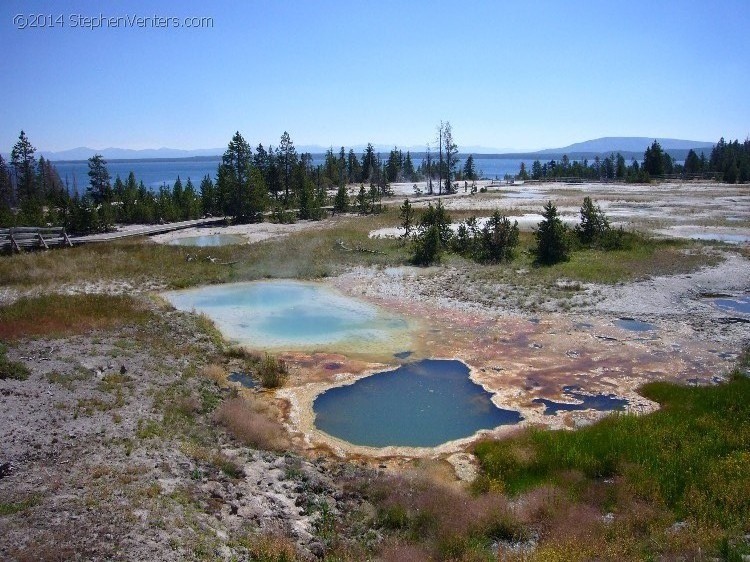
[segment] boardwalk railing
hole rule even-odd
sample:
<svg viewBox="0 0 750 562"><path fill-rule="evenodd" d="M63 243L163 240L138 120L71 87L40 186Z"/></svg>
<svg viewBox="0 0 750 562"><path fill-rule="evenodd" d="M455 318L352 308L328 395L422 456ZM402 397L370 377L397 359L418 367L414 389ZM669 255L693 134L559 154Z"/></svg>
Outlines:
<svg viewBox="0 0 750 562"><path fill-rule="evenodd" d="M63 227L52 227L48 228L38 227L15 227L10 228L0 229L0 250L13 252L14 251L20 252L22 248L41 248L48 249L55 246L73 246Z"/></svg>

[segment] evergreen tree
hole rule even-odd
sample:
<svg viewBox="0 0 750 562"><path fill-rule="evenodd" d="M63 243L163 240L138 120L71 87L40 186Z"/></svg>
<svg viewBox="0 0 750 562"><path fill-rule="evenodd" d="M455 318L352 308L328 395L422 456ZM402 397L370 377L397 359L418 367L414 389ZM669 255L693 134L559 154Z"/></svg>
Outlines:
<svg viewBox="0 0 750 562"><path fill-rule="evenodd" d="M464 164L463 171L463 175L464 179L471 181L475 181L477 179L477 175L475 167L473 155L471 153L467 158Z"/></svg>
<svg viewBox="0 0 750 562"><path fill-rule="evenodd" d="M96 154L88 160L88 168L89 184L87 191L95 204L100 204L106 201L111 201L112 197L112 190L110 182L110 175L106 167L106 162L100 154Z"/></svg>
<svg viewBox="0 0 750 562"><path fill-rule="evenodd" d="M511 260L519 241L519 230L517 220L512 225L508 218L495 211L485 224L481 232L481 242L479 255L475 257L483 262L490 263L497 263Z"/></svg>
<svg viewBox="0 0 750 562"><path fill-rule="evenodd" d="M524 181L529 179L529 176L526 170L526 167L524 162L522 161L520 164L520 168L518 176L519 179Z"/></svg>
<svg viewBox="0 0 750 562"><path fill-rule="evenodd" d="M339 213L343 213L347 212L349 205L349 197L348 192L346 186L342 184L338 187L337 193L334 200L334 215L337 211Z"/></svg>
<svg viewBox="0 0 750 562"><path fill-rule="evenodd" d="M356 198L357 208L359 214L364 215L368 214L369 210L369 201L367 193L365 189L364 184L360 184L360 189Z"/></svg>
<svg viewBox="0 0 750 562"><path fill-rule="evenodd" d="M594 204L591 198L587 196L584 199L583 204L580 210L580 222L575 229L576 234L581 243L585 246L589 246L602 239L610 229L609 222L607 218L599 206Z"/></svg>
<svg viewBox="0 0 750 562"><path fill-rule="evenodd" d="M289 205L290 197L290 190L292 183L292 177L295 167L298 162L298 158L296 150L288 132L285 130L281 137L279 146L276 153L276 158L280 173L281 184L284 191L284 201L285 205Z"/></svg>
<svg viewBox="0 0 750 562"><path fill-rule="evenodd" d="M409 151L407 151L404 162L403 171L404 180L411 182L415 180L415 171L413 163Z"/></svg>
<svg viewBox="0 0 750 562"><path fill-rule="evenodd" d="M415 212L407 197L399 210L399 217L401 220L401 227L404 228L404 238L409 238L414 227Z"/></svg>
<svg viewBox="0 0 750 562"><path fill-rule="evenodd" d="M535 238L537 243L536 252L536 258L539 263L548 265L567 260L569 256L570 246L567 233L567 228L558 216L556 206L550 201L545 206L542 214L543 218L535 232Z"/></svg>
<svg viewBox="0 0 750 562"><path fill-rule="evenodd" d="M445 193L451 194L456 192L452 182L455 175L456 167L458 163L458 147L454 140L450 122L446 122L443 131L443 142L445 153Z"/></svg>
<svg viewBox="0 0 750 562"><path fill-rule="evenodd" d="M644 156L643 169L651 176L660 176L664 175L664 154L658 141L654 140L651 146L646 149Z"/></svg>
<svg viewBox="0 0 750 562"><path fill-rule="evenodd" d="M16 188L17 192L16 199L22 203L26 201L38 200L35 171L36 167L35 149L28 139L23 129L19 134L19 139L12 149L11 154L11 164L14 170L16 183ZM38 202L40 206L42 202Z"/></svg>
<svg viewBox="0 0 750 562"><path fill-rule="evenodd" d="M542 166L539 160L535 160L532 164L532 179L537 180L542 179L543 175L543 171Z"/></svg>
<svg viewBox="0 0 750 562"><path fill-rule="evenodd" d="M209 215L218 214L219 212L218 204L215 187L213 181L207 173L203 178L199 187L203 212Z"/></svg>

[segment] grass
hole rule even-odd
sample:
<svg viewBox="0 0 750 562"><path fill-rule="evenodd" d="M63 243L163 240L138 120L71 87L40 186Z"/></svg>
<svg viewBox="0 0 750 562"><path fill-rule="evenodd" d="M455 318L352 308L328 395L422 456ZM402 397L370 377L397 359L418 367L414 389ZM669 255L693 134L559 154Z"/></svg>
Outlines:
<svg viewBox="0 0 750 562"><path fill-rule="evenodd" d="M165 284L170 288L177 289L197 285L268 278L317 278L333 275L346 265L366 265L407 263L408 251L396 240L368 240L368 232L383 225L397 223L397 208L380 215L361 217L348 216L336 217L334 226L316 231L312 236L307 232L295 232L284 238L247 245L209 248L191 248L158 244L137 238L104 244L84 245L58 252L31 252L0 257L0 285L27 287L32 286L55 286L72 283L127 280L136 286L151 286L155 283ZM343 240L351 247L361 246L379 253L349 252L340 249L337 240ZM187 254L197 258L187 262ZM208 257L215 258L217 263L209 262ZM230 266L219 263L237 262Z"/></svg>
<svg viewBox="0 0 750 562"><path fill-rule="evenodd" d="M259 449L280 451L288 447L288 439L281 425L277 420L278 413L271 406L266 404L259 399L251 398L230 398L225 400L219 405L214 414L214 419L223 426L237 439L243 443Z"/></svg>
<svg viewBox="0 0 750 562"><path fill-rule="evenodd" d="M0 516L7 516L22 512L38 504L40 500L39 496L33 495L26 499L18 502L0 503Z"/></svg>
<svg viewBox="0 0 750 562"><path fill-rule="evenodd" d="M82 295L69 295L49 294L44 296L22 298L11 304L0 307L0 339L13 340L22 338L51 336L56 337L87 333L99 329L111 329L131 323L144 323L151 318L151 313L140 303L132 297L90 294Z"/></svg>
<svg viewBox="0 0 750 562"><path fill-rule="evenodd" d="M30 371L23 363L14 361L7 359L7 348L0 341L0 380L10 379L15 380L26 380L30 375Z"/></svg>
<svg viewBox="0 0 750 562"><path fill-rule="evenodd" d="M545 486L561 489L569 502L593 503L597 510L614 512L633 525L632 536L600 538L605 544L621 546L630 541L655 556L663 545L645 545L675 521L686 521L692 530L704 529L703 539L715 548L717 542L748 531L750 523L750 378L740 373L750 365L750 356L746 349L740 365L727 383L709 387L687 387L663 382L647 384L641 391L643 395L661 404L661 409L646 416L614 415L588 427L571 432L532 429L517 437L503 441L488 441L477 444L474 450L484 474L474 485L478 491L493 489L520 496ZM637 513L652 513L638 524ZM573 541L564 548L574 547Z"/></svg>

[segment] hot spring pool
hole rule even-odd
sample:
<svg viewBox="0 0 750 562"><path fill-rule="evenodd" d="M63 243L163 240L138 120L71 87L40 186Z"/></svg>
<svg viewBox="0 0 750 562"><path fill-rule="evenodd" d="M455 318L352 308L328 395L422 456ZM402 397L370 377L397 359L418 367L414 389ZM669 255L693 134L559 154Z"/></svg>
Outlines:
<svg viewBox="0 0 750 562"><path fill-rule="evenodd" d="M492 429L502 425L518 423L523 419L519 412L498 408L491 400L491 394L469 379L470 369L461 361L429 359L403 365L393 370L378 373L361 379L350 385L329 389L314 400L315 427L330 435L356 445L376 447L394 446L433 447L449 441L469 437L483 429Z"/></svg>
<svg viewBox="0 0 750 562"><path fill-rule="evenodd" d="M204 313L213 320L225 337L236 343L269 350L326 350L359 354L391 355L410 348L410 327L405 319L366 302L349 297L317 283L283 280L225 284L164 293L165 298L180 310Z"/></svg>
<svg viewBox="0 0 750 562"><path fill-rule="evenodd" d="M169 242L169 245L205 247L213 247L230 245L243 244L247 241L245 238L239 235L223 234L215 234L213 235L202 235L189 237L177 238Z"/></svg>

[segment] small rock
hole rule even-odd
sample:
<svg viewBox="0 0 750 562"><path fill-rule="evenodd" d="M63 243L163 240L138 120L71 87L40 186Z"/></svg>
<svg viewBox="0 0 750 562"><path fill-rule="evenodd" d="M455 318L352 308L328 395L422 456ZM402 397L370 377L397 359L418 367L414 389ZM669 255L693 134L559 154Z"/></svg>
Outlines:
<svg viewBox="0 0 750 562"><path fill-rule="evenodd" d="M124 374L123 375L127 372L127 368L123 365L121 365L120 368L120 374Z"/></svg>
<svg viewBox="0 0 750 562"><path fill-rule="evenodd" d="M325 555L325 548L323 544L317 541L315 541L309 544L308 548L313 555L320 559L322 559Z"/></svg>

